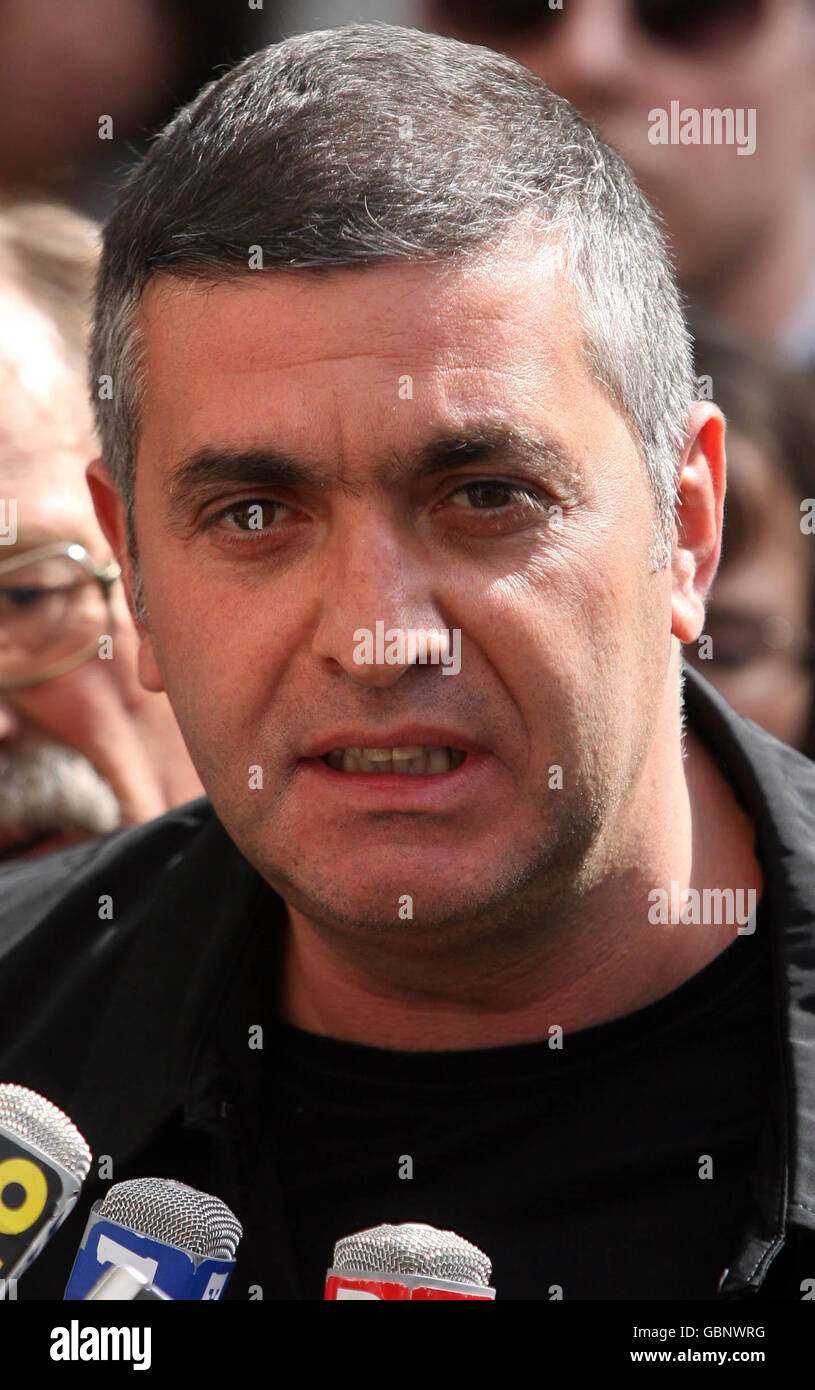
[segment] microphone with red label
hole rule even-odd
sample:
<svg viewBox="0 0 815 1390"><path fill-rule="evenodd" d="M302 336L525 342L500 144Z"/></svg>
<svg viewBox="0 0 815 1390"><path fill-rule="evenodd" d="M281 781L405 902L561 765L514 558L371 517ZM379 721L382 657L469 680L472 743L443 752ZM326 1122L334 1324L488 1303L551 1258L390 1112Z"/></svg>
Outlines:
<svg viewBox="0 0 815 1390"><path fill-rule="evenodd" d="M339 1240L335 1246L332 1266L327 1273L324 1300L422 1301L456 1299L490 1301L495 1299L495 1289L489 1285L492 1268L490 1260L480 1249L452 1231L438 1229L424 1223L406 1223L398 1225L384 1224Z"/></svg>

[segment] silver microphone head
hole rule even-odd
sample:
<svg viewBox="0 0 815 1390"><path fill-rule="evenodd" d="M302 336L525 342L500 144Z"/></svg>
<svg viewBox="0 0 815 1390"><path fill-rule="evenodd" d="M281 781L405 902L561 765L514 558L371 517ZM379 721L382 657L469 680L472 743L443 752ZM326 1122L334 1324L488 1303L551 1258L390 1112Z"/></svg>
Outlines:
<svg viewBox="0 0 815 1390"><path fill-rule="evenodd" d="M13 1083L0 1083L0 1125L33 1148L38 1149L54 1162L60 1165L82 1184L90 1169L92 1154L83 1136L66 1114L50 1101L29 1088Z"/></svg>
<svg viewBox="0 0 815 1390"><path fill-rule="evenodd" d="M334 1271L374 1271L398 1275L413 1275L465 1284L488 1286L492 1270L491 1261L480 1249L452 1231L438 1229L423 1223L406 1223L398 1225L383 1224L341 1239L335 1245L332 1266Z"/></svg>
<svg viewBox="0 0 815 1390"><path fill-rule="evenodd" d="M227 1205L218 1198L202 1192L175 1180L152 1177L121 1181L110 1188L99 1206L97 1215L144 1235L184 1249L195 1255L207 1258L233 1259L243 1232L241 1224Z"/></svg>

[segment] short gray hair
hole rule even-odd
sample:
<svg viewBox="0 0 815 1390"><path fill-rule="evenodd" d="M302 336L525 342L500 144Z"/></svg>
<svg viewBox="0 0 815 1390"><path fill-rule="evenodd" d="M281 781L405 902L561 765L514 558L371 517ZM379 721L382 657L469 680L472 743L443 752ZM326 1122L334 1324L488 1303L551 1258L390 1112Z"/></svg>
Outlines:
<svg viewBox="0 0 815 1390"><path fill-rule="evenodd" d="M145 285L159 271L190 280L219 281L250 271L250 248L261 247L263 270L325 269L398 260L444 260L499 243L526 214L559 239L581 307L585 360L629 423L645 466L655 502L654 565L666 564L670 556L677 470L694 393L691 346L662 231L625 162L568 103L518 62L490 50L400 26L354 24L295 36L255 53L207 87L170 122L126 181L105 230L92 345L91 387L104 458L124 501L131 549L135 559L134 471L141 391L138 308ZM112 377L112 391L99 393L101 377Z"/></svg>

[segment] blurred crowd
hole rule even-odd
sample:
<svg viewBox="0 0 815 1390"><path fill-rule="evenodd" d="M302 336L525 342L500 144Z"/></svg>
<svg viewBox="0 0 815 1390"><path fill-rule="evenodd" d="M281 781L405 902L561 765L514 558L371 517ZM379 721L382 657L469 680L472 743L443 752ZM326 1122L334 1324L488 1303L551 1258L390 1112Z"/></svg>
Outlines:
<svg viewBox="0 0 815 1390"><path fill-rule="evenodd" d="M117 570L94 516L83 470L95 451L84 364L99 228L124 174L157 129L207 81L252 50L283 36L274 4L211 0L5 0L0 9L0 860L27 857L158 814L201 793L166 697L144 692L138 680L136 639ZM720 404L728 421L728 489L723 552L702 638L684 654L739 711L815 758L815 0L417 0L407 22L507 52L572 101L627 158L665 223L694 334L698 394ZM655 112L754 111L756 146L653 140ZM308 13L302 27L335 23L330 12ZM384 3L378 18L395 18Z"/></svg>

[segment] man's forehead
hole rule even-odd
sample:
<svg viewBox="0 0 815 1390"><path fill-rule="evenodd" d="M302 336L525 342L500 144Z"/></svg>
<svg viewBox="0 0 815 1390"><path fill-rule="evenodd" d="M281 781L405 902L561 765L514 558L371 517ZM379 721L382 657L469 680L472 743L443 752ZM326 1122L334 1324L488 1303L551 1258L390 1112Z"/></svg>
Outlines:
<svg viewBox="0 0 815 1390"><path fill-rule="evenodd" d="M84 483L84 469L97 452L91 413L82 380L72 373L65 372L55 380L51 394L47 400L27 392L15 371L5 371L6 364L0 360L0 470L4 479L28 483L34 488L67 484L73 487L74 475Z"/></svg>
<svg viewBox="0 0 815 1390"><path fill-rule="evenodd" d="M23 549L55 539L76 539L86 543L88 535L97 531L84 469L97 452L91 414L82 377L63 366L54 376L47 400L39 391L31 394L17 369L17 363L4 355L0 360L0 486L3 495L18 500L18 545Z"/></svg>
<svg viewBox="0 0 815 1390"><path fill-rule="evenodd" d="M84 363L71 357L53 320L14 285L0 280L0 468L6 477L11 470L49 469L50 462L60 469L69 468L75 455L83 468L94 454L93 420L84 377Z"/></svg>
<svg viewBox="0 0 815 1390"><path fill-rule="evenodd" d="M218 279L187 279L162 273L150 279L141 298L140 317L148 367L164 365L166 355L205 356L219 344L266 366L265 344L269 346L282 367L304 366L324 355L344 358L363 355L368 346L374 355L431 357L435 351L479 362L506 349L516 352L523 341L530 354L554 339L559 345L574 323L574 292L563 270L560 246L518 244L516 239L503 250L494 249L454 260L381 262L374 265L312 269L240 271ZM540 353L540 370L546 374L550 353Z"/></svg>
<svg viewBox="0 0 815 1390"><path fill-rule="evenodd" d="M54 390L59 388L66 373L66 352L55 324L51 318L14 285L6 281L0 281L0 342L2 346L2 357L0 361L0 382L13 381L30 396L47 404Z"/></svg>

